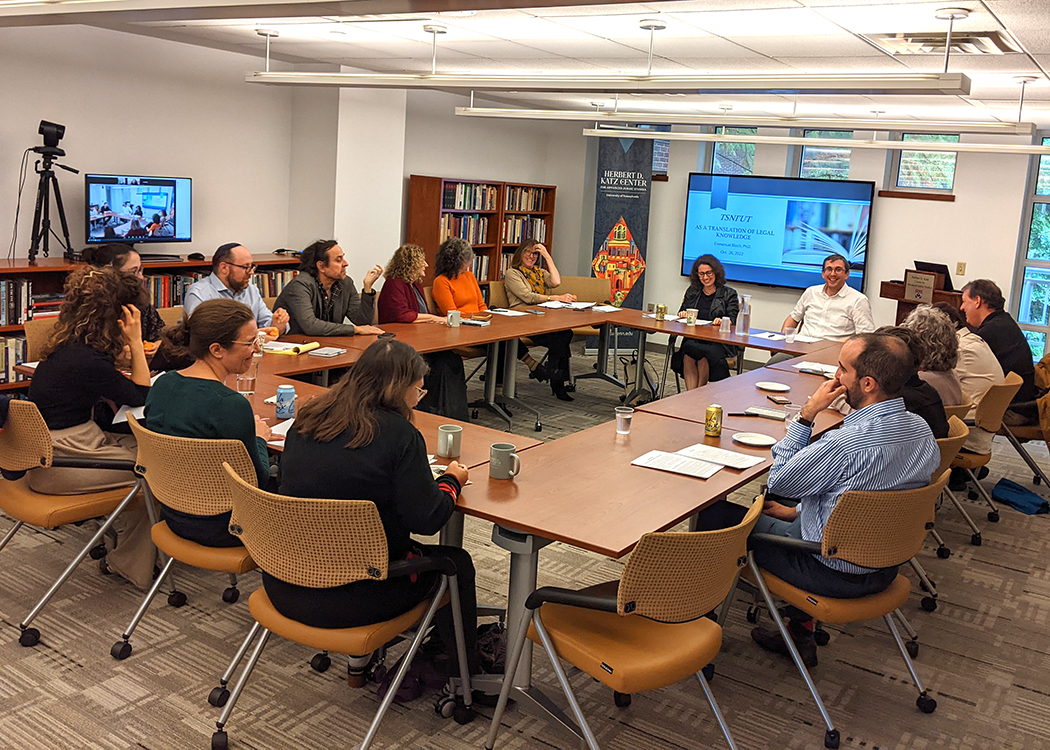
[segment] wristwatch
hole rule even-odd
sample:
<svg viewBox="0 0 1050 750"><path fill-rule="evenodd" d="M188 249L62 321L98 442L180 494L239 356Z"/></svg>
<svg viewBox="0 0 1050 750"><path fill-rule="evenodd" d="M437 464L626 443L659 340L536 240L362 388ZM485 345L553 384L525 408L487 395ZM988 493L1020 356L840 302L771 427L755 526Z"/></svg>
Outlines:
<svg viewBox="0 0 1050 750"><path fill-rule="evenodd" d="M800 424L808 428L812 428L814 424L813 420L806 419L802 417L800 412L796 417L796 421Z"/></svg>

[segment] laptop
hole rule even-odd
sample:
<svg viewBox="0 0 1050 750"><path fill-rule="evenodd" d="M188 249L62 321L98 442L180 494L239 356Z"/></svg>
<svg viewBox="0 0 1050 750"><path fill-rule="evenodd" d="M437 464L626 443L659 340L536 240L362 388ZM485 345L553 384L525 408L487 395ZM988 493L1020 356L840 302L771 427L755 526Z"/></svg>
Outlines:
<svg viewBox="0 0 1050 750"><path fill-rule="evenodd" d="M916 270L931 273L941 273L944 277L944 290L950 292L955 291L953 287L950 273L947 265L942 263L935 263L915 260L914 263Z"/></svg>

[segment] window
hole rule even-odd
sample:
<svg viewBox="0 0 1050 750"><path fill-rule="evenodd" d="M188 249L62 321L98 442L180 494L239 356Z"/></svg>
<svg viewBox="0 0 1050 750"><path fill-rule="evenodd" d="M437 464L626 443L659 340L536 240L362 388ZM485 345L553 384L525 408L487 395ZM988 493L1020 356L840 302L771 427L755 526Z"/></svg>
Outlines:
<svg viewBox="0 0 1050 750"><path fill-rule="evenodd" d="M1026 220L1019 248L1010 303L1010 309L1027 339L1034 361L1043 358L1047 343L1047 335L1050 330L1050 156L1031 157L1028 194L1025 201ZM1050 137L1042 137L1040 141L1043 146L1050 146Z"/></svg>
<svg viewBox="0 0 1050 750"><path fill-rule="evenodd" d="M849 179L851 149L842 147L831 147L820 145L808 146L803 146L799 173L799 177L806 178L833 179L844 180ZM817 130L804 130L804 138L853 139L853 131Z"/></svg>
<svg viewBox="0 0 1050 750"><path fill-rule="evenodd" d="M712 172L716 174L743 175L751 175L754 169L755 143L731 143L715 142ZM717 127L715 133L729 135L757 135L757 127Z"/></svg>
<svg viewBox="0 0 1050 750"><path fill-rule="evenodd" d="M950 191L953 185L957 153L953 152L910 150L902 150L899 155L899 164L896 185L900 188L908 188ZM929 134L911 134L905 133L901 139L906 142L938 142L959 143L959 135Z"/></svg>
<svg viewBox="0 0 1050 750"><path fill-rule="evenodd" d="M1039 196L1045 196L1050 195L1050 157L1043 155L1039 159L1037 182L1035 194ZM1050 137L1044 137L1041 141L1041 145L1046 146L1050 145Z"/></svg>

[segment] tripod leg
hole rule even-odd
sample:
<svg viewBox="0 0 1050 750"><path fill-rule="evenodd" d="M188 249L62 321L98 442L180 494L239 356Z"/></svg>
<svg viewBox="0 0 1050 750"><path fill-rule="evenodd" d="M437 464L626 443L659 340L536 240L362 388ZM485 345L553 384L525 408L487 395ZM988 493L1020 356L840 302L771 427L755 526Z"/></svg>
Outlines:
<svg viewBox="0 0 1050 750"><path fill-rule="evenodd" d="M57 176L53 171L51 174L51 181L53 185L56 205L59 217L65 244L65 255L69 256L73 254L67 222Z"/></svg>
<svg viewBox="0 0 1050 750"><path fill-rule="evenodd" d="M41 237L43 233L42 221L47 221L43 214L48 195L48 181L47 172L41 172L39 182L33 224L33 228L31 246L28 254L28 258L31 263L35 260L40 244Z"/></svg>

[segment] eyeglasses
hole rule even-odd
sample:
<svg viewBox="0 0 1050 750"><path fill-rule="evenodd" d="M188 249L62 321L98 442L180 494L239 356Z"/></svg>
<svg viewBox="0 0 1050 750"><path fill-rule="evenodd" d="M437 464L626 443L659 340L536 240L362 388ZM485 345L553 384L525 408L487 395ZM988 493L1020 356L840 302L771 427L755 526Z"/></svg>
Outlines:
<svg viewBox="0 0 1050 750"><path fill-rule="evenodd" d="M230 343L237 344L254 347L261 348L262 344L259 342L258 338L253 338L255 339L244 341L234 341Z"/></svg>
<svg viewBox="0 0 1050 750"><path fill-rule="evenodd" d="M715 276L716 275L714 271L699 271L698 274L699 277Z"/></svg>
<svg viewBox="0 0 1050 750"><path fill-rule="evenodd" d="M242 269L249 273L253 273L257 266L254 263L245 265L240 264L236 264L226 261L222 261L228 265Z"/></svg>
<svg viewBox="0 0 1050 750"><path fill-rule="evenodd" d="M824 273L846 273L846 268L837 266L835 267L824 267L823 270Z"/></svg>
<svg viewBox="0 0 1050 750"><path fill-rule="evenodd" d="M428 391L427 389L417 386L416 385L416 389L418 393L418 400L420 401L427 395Z"/></svg>

